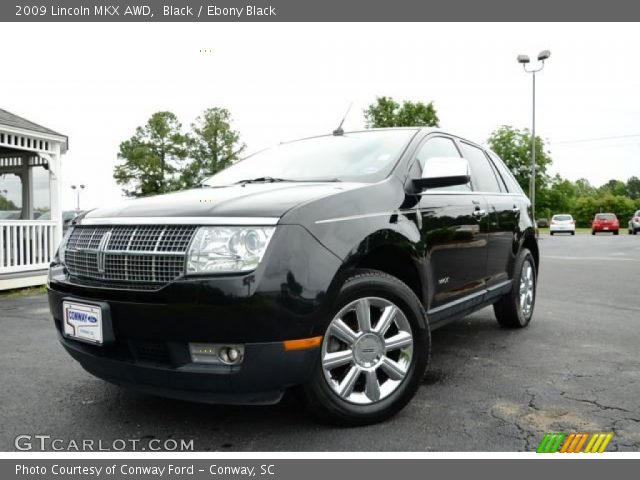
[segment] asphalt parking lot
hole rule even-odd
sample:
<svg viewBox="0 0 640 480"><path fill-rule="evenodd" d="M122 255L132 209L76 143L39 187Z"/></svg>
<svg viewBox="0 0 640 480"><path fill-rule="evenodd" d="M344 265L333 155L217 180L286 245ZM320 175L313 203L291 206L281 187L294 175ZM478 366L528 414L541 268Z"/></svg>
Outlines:
<svg viewBox="0 0 640 480"><path fill-rule="evenodd" d="M379 425L344 430L318 423L295 398L286 398L280 405L265 407L234 407L202 405L141 395L105 383L84 372L58 345L44 295L15 299L0 299L0 451L14 451L14 438L21 434L44 434L65 439L101 439L107 443L117 439L192 439L196 451L533 451L546 431L615 432L608 450L639 451L640 445L640 236L623 235L541 236L542 263L535 316L529 328L518 331L499 329L490 308L434 332L432 365L414 401L394 419Z"/></svg>

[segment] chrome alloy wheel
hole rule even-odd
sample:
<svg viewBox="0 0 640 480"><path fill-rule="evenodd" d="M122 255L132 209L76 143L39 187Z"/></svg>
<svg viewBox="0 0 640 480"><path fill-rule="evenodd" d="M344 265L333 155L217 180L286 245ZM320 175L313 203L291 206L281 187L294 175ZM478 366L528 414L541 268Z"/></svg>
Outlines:
<svg viewBox="0 0 640 480"><path fill-rule="evenodd" d="M532 311L535 293L534 276L533 266L529 260L526 260L523 264L520 278L519 297L520 302L519 302L521 311L524 317L528 317Z"/></svg>
<svg viewBox="0 0 640 480"><path fill-rule="evenodd" d="M323 339L321 358L324 376L331 389L342 399L355 404L372 404L389 396L398 388L408 373L413 355L413 336L410 324L402 310L390 301L379 297L364 297L350 303L340 310L331 322Z"/></svg>

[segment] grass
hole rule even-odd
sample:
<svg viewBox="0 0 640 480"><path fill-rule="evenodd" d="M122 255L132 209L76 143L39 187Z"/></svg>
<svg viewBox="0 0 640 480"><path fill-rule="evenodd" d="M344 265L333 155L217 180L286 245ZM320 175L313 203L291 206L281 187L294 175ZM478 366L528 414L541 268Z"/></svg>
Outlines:
<svg viewBox="0 0 640 480"><path fill-rule="evenodd" d="M576 234L591 234L591 228L587 227L577 227L576 230ZM549 228L539 228L539 233L544 234L549 234ZM621 227L619 231L619 235L626 234L627 234L627 229ZM565 233L564 233L560 233L560 235L569 235ZM604 231L603 233L600 234L604 234Z"/></svg>
<svg viewBox="0 0 640 480"><path fill-rule="evenodd" d="M46 285L30 287L0 291L0 299L11 299L27 297L37 295L46 294Z"/></svg>

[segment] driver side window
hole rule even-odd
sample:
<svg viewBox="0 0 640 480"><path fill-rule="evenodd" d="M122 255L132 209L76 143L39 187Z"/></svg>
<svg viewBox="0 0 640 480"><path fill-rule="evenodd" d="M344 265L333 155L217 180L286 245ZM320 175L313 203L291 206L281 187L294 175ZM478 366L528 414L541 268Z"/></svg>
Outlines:
<svg viewBox="0 0 640 480"><path fill-rule="evenodd" d="M461 156L453 140L446 137L434 137L429 139L422 145L417 154L416 159L422 173L428 172L429 166L429 159L437 157L456 157L460 158ZM454 192L459 191L466 192L471 191L471 184L458 185L447 187L442 187L429 189L429 192L450 191Z"/></svg>

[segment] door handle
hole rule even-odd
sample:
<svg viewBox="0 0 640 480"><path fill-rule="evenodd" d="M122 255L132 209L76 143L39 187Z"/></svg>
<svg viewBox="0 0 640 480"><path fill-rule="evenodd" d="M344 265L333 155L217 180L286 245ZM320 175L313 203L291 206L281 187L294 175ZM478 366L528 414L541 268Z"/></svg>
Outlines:
<svg viewBox="0 0 640 480"><path fill-rule="evenodd" d="M478 209L475 209L472 215L477 218L481 218L487 215L487 214L486 210L477 208Z"/></svg>
<svg viewBox="0 0 640 480"><path fill-rule="evenodd" d="M519 214L520 212L520 208L518 206L514 206L512 209L512 212L517 213Z"/></svg>

